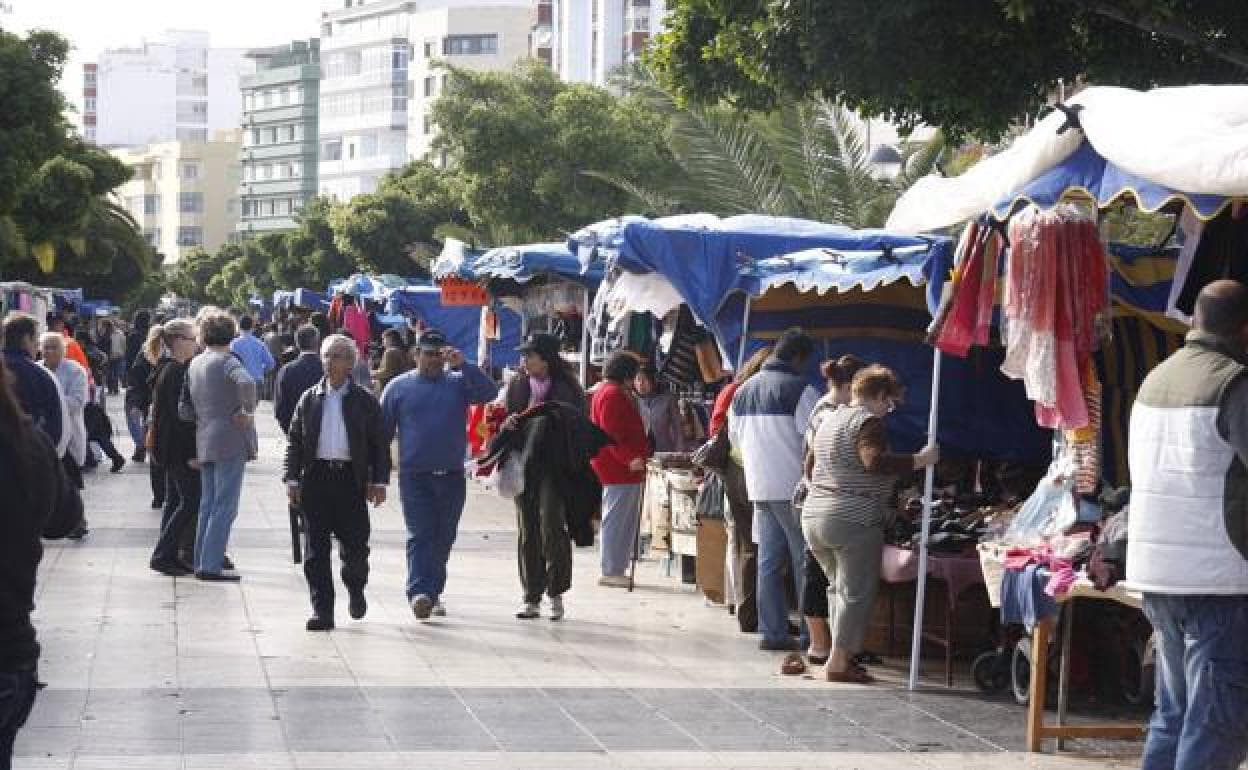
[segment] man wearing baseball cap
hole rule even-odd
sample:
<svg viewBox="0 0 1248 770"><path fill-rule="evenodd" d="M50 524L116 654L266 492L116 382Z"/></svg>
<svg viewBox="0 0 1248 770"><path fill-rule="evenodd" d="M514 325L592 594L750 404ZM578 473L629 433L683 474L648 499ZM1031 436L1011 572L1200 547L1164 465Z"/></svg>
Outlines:
<svg viewBox="0 0 1248 770"><path fill-rule="evenodd" d="M387 442L398 433L400 454L399 467L400 498L409 535L407 543L407 596L415 618L423 620L446 613L441 601L447 578L447 565L466 498L465 462L467 447L467 415L470 405L490 402L497 394L496 384L478 367L465 361L463 353L449 346L444 335L436 330L427 330L417 339L417 368L393 379L381 395Z"/></svg>

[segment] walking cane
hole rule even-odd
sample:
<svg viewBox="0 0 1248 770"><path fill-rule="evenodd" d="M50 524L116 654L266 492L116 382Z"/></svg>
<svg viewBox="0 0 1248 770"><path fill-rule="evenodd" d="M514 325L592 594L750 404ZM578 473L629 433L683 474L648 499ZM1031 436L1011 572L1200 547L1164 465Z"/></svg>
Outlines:
<svg viewBox="0 0 1248 770"><path fill-rule="evenodd" d="M632 557L629 574L628 592L633 592L635 585L635 573L640 554L640 546L641 524L644 510L646 495L646 490L648 486L648 471L643 481L639 498L637 524L634 533Z"/></svg>

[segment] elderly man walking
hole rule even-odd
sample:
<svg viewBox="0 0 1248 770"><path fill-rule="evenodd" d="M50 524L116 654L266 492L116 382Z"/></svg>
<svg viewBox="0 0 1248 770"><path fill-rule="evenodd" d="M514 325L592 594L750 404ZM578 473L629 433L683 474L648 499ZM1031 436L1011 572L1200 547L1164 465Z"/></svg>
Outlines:
<svg viewBox="0 0 1248 770"><path fill-rule="evenodd" d="M349 616L361 620L368 611L364 591L368 578L370 525L366 502L379 506L385 501L390 467L388 443L384 436L381 407L371 392L349 379L358 357L356 344L344 335L332 335L323 342L321 352L326 377L303 394L295 410L288 435L285 476L291 503L302 506L307 526L304 571L309 588L313 614L306 624L307 631L327 631L335 628L331 537L337 537L342 564L341 577L349 595Z"/></svg>
<svg viewBox="0 0 1248 770"><path fill-rule="evenodd" d="M1132 489L1127 562L1127 582L1144 593L1143 608L1156 633L1156 702L1142 762L1144 770L1235 770L1248 755L1248 354L1248 286L1224 280L1208 284L1197 297L1193 327L1184 346L1151 372L1142 384L1131 414L1129 454Z"/></svg>
<svg viewBox="0 0 1248 770"><path fill-rule="evenodd" d="M68 435L68 442L62 458L63 465L69 478L79 489L83 488L82 467L86 459L87 441L84 414L85 407L90 397L89 375L81 365L67 357L66 338L58 332L46 332L40 339L40 350L45 368L54 375L60 387L63 407L62 411L63 425Z"/></svg>
<svg viewBox="0 0 1248 770"><path fill-rule="evenodd" d="M417 368L390 381L382 396L386 443L398 432L400 455L400 496L409 536L407 544L408 577L407 594L414 616L424 621L432 614L446 614L440 600L447 581L447 565L466 498L465 464L467 445L467 412L470 405L490 402L497 394L497 386L479 367L466 362L462 353L450 347L440 331L424 331L418 342L419 358Z"/></svg>

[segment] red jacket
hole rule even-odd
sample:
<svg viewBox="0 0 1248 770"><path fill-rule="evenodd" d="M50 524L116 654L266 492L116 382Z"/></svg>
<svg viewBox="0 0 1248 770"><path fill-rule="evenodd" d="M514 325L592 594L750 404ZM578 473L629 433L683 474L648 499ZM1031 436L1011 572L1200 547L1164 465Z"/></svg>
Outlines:
<svg viewBox="0 0 1248 770"><path fill-rule="evenodd" d="M604 382L593 395L590 415L592 422L609 435L615 443L604 447L591 462L594 470L602 485L630 484L641 483L645 476L644 470L639 472L628 470L633 459L649 457L649 444L639 410L629 394L620 386L610 382Z"/></svg>

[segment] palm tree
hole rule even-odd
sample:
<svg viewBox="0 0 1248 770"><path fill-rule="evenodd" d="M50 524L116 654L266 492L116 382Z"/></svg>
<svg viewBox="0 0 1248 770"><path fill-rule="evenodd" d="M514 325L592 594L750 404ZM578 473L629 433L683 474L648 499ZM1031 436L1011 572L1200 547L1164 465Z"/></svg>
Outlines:
<svg viewBox="0 0 1248 770"><path fill-rule="evenodd" d="M944 148L944 137L939 131L929 140L904 149L900 173L893 179L880 178L870 162L865 123L851 111L827 99L816 98L788 105L768 115L745 115L724 105L709 107L679 105L645 70L638 70L621 83L629 94L668 118L668 145L686 175L667 186L655 190L642 182L594 172L586 173L611 183L632 195L640 205L659 214L694 209L725 215L748 213L801 217L859 228L882 226L897 197L917 179L932 172Z"/></svg>

